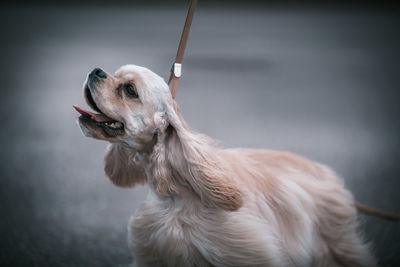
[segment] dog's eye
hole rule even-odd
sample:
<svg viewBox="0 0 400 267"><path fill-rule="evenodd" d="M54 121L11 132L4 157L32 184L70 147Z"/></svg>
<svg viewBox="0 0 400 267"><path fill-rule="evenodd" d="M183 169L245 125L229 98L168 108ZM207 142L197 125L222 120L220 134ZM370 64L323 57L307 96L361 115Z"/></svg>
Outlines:
<svg viewBox="0 0 400 267"><path fill-rule="evenodd" d="M135 85L130 84L126 84L125 86L125 90L128 95L129 96L134 98L138 98L138 95L134 86Z"/></svg>

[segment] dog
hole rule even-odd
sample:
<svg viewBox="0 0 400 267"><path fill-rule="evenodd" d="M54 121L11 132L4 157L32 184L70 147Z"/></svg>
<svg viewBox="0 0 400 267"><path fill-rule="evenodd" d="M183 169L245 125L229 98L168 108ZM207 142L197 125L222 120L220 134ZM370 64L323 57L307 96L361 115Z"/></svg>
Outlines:
<svg viewBox="0 0 400 267"><path fill-rule="evenodd" d="M96 113L73 106L81 115L78 120L80 128L85 136L110 142L105 157L105 173L116 186L125 187L147 184L150 188L147 198L131 218L129 225L129 239L135 259L135 266L331 266L375 266L376 260L358 230L357 207L366 212L375 213L371 208L356 203L349 191L345 189L343 183L332 170L325 166L290 152L241 148L231 149L220 149L209 137L192 131L185 122L177 104L172 97L168 86L162 78L146 68L134 65L124 65L112 75L98 68L89 73L84 85L84 95L87 103Z"/></svg>

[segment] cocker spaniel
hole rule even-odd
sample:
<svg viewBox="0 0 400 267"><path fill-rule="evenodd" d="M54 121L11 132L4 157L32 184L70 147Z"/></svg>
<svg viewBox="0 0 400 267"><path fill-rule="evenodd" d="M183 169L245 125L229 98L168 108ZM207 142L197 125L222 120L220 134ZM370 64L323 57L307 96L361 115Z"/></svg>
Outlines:
<svg viewBox="0 0 400 267"><path fill-rule="evenodd" d="M116 186L129 187L146 183L150 188L148 196L132 217L129 226L130 243L136 260L136 266L332 266L375 266L375 261L368 247L358 232L356 205L351 193L344 188L343 183L332 170L325 166L289 152L240 148L232 149L221 149L208 137L190 130L183 118L177 104L171 96L168 86L160 76L145 68L133 65L124 65L113 76L96 67L89 75L84 86L84 95L88 104L96 113L75 107L80 114L79 126L86 136L110 142L105 158L105 172Z"/></svg>

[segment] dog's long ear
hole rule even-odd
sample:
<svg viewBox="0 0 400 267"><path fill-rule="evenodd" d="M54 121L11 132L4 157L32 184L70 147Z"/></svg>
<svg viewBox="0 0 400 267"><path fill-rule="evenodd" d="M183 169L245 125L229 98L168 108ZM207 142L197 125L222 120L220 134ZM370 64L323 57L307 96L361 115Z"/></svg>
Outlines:
<svg viewBox="0 0 400 267"><path fill-rule="evenodd" d="M122 187L132 187L138 184L145 184L147 180L146 181L146 176L143 168L135 162L134 158L136 153L120 144L110 144L107 149L107 151L104 159L105 161L105 172L112 182L116 185Z"/></svg>
<svg viewBox="0 0 400 267"><path fill-rule="evenodd" d="M182 117L178 108L175 104L174 109L170 110L168 115L170 124L165 141L165 150L167 161L172 171L172 184L178 183L177 189L188 187L192 189L200 198L204 204L219 207L223 209L232 211L240 208L243 202L241 192L234 182L232 178L233 173L229 170L220 157L215 146L213 146L211 140L206 136L194 133L189 130Z"/></svg>

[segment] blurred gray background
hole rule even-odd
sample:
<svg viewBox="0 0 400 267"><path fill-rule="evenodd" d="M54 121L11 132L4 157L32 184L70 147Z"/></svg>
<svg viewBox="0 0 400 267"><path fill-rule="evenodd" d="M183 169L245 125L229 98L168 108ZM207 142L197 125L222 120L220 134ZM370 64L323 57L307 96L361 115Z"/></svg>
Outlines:
<svg viewBox="0 0 400 267"><path fill-rule="evenodd" d="M248 147L290 150L330 166L344 178L347 186L359 201L380 208L400 213L400 138L399 72L400 18L398 9L370 4L331 4L323 6L310 2L301 5L290 2L273 3L249 2L244 6L237 2L204 2L200 0L185 56L184 72L177 98L187 122L195 129L219 140L224 147ZM85 107L81 88L87 73L96 66L112 72L127 62L145 66L166 78L174 57L186 13L187 1L176 1L172 4L152 2L148 4L128 1L113 5L88 1L83 4L52 4L44 1L39 4L26 3L0 5L1 99L0 112L1 130L0 209L0 266L125 266L133 260L127 244L127 221L145 196L147 188L123 189L113 186L103 173L103 157L106 143L83 137L76 124L77 113L71 108L74 103ZM400 266L400 224L362 215L360 219L365 238L372 241L381 266Z"/></svg>

